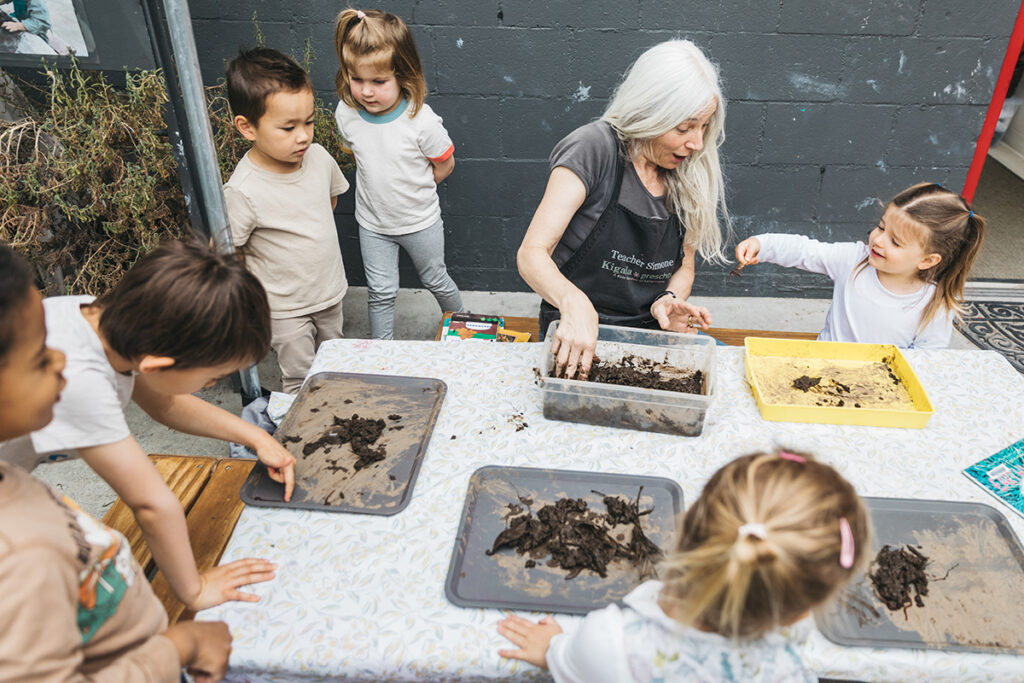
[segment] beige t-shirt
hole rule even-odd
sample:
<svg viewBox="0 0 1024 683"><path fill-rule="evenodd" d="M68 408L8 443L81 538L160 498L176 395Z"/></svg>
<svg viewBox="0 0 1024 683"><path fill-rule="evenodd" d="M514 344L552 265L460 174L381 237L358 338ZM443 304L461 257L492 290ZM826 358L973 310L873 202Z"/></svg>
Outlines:
<svg viewBox="0 0 1024 683"><path fill-rule="evenodd" d="M245 252L247 266L266 289L273 318L289 318L319 311L341 302L347 289L347 285L331 203L332 198L347 191L349 186L334 158L319 144L313 143L305 154L299 170L284 175L259 168L245 154L223 189L234 244Z"/></svg>
<svg viewBox="0 0 1024 683"><path fill-rule="evenodd" d="M158 634L167 628L167 616L134 558L125 537L82 512L77 506L19 468L0 462L0 596L0 680L39 683L78 681L180 683L180 665L176 649L170 640Z"/></svg>

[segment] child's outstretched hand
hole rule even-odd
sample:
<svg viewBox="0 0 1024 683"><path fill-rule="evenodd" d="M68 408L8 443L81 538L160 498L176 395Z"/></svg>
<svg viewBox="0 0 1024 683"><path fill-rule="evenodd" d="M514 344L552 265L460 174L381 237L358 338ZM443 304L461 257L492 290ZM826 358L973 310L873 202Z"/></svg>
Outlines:
<svg viewBox="0 0 1024 683"><path fill-rule="evenodd" d="M760 247L760 241L755 237L750 237L740 242L737 246L735 252L736 258L742 266L752 265L758 263L758 258Z"/></svg>
<svg viewBox="0 0 1024 683"><path fill-rule="evenodd" d="M269 435L264 432L266 438L260 440L254 449L259 460L267 467L269 476L274 480L285 485L284 502L290 501L294 486L294 458L288 450Z"/></svg>
<svg viewBox="0 0 1024 683"><path fill-rule="evenodd" d="M230 601L256 602L260 599L257 595L240 591L240 587L255 583L269 581L275 577L274 570L278 567L273 563L262 559L246 558L212 568L200 575L200 592L194 601L186 606L193 611L203 610Z"/></svg>
<svg viewBox="0 0 1024 683"><path fill-rule="evenodd" d="M504 649L499 651L499 655L506 658L518 659L547 670L546 656L551 640L555 635L562 633L562 629L556 621L550 616L543 618L536 624L528 620L514 615L510 615L498 623L497 629L499 633L519 648L515 650Z"/></svg>

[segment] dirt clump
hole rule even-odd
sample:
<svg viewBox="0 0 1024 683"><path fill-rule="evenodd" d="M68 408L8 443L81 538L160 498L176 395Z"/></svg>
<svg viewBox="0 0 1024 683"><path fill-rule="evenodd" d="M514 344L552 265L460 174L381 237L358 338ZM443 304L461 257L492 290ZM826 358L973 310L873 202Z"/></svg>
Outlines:
<svg viewBox="0 0 1024 683"><path fill-rule="evenodd" d="M487 555L492 555L502 548L512 547L521 555L530 555L525 565L528 569L536 566L536 560L551 555L546 565L567 570L566 580L573 579L587 568L603 578L607 577L607 565L621 557L640 569L641 580L654 575L654 563L663 556L661 550L643 533L641 519L654 509L639 510L640 492L634 502L615 496L608 496L595 491L602 499L607 511L601 512L589 508L583 498L562 498L543 506L534 514L531 509L533 499L519 497L519 503L508 503L504 517L506 529L499 533ZM623 542L624 535L620 533L613 537L611 532L621 525L633 526L628 544Z"/></svg>
<svg viewBox="0 0 1024 683"><path fill-rule="evenodd" d="M923 597L928 595L928 578L925 569L929 562L928 558L912 546L906 545L901 548L885 545L876 556L873 563L873 570L868 575L877 597L892 611L903 610L915 604L919 607L924 607ZM913 597L910 590L914 591Z"/></svg>
<svg viewBox="0 0 1024 683"><path fill-rule="evenodd" d="M307 457L321 448L330 453L330 446L349 443L357 459L353 466L356 471L363 469L376 462L383 460L387 456L386 446L382 444L374 446L386 427L386 422L382 419L363 418L354 413L350 418L333 417L331 426L318 438L303 445L302 450L303 457Z"/></svg>
<svg viewBox="0 0 1024 683"><path fill-rule="evenodd" d="M653 360L633 355L625 355L615 363L605 362L594 356L589 373L585 374L578 373L573 377L567 377L563 371L560 377L554 369L549 373L550 377L570 379L623 386L670 391L694 394L702 394L704 390L704 377L701 371L697 370L684 374L679 374L679 370L671 368L676 376L667 376L662 369L666 367Z"/></svg>

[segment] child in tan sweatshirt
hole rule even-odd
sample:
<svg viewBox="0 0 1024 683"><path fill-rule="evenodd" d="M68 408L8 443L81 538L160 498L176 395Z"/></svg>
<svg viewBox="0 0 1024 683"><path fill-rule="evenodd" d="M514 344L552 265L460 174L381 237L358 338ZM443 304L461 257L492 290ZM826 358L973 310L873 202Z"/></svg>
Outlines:
<svg viewBox="0 0 1024 683"><path fill-rule="evenodd" d="M184 621L168 628L167 618L122 535L90 517L70 501L14 465L0 462L0 615L0 680L21 682L108 681L179 683L184 667L201 683L221 681L226 671L231 639L225 623ZM31 270L7 247L0 243L0 440L10 439L42 428L50 421L63 384L64 353L46 347L46 330L41 297L32 282Z"/></svg>

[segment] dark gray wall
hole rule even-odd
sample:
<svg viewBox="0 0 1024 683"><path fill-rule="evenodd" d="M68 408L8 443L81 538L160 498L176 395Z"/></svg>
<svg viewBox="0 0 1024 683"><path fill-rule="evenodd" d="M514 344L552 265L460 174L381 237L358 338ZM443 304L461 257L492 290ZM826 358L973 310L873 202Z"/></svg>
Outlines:
<svg viewBox="0 0 1024 683"><path fill-rule="evenodd" d="M739 0L676 2L663 0L383 0L371 6L397 13L412 26L426 71L430 104L442 117L456 145L457 169L440 189L450 271L463 289L526 290L515 269L515 253L546 183L548 155L553 144L572 129L599 116L622 72L646 47L677 36L694 40L721 68L728 103L724 159L736 237L767 231L797 232L832 241L863 238L881 213L878 204L911 183L928 180L961 189L1010 35L1018 3L1005 0ZM304 40L310 38L318 56L311 77L324 99L334 106L333 17L343 4L270 0L191 1L190 6L204 77L211 84L223 75L223 64L242 44L253 45L251 16L257 12L268 45L300 56ZM700 265L694 293L829 296L832 288L824 277L764 265L728 282L727 267ZM340 203L338 221L350 282L363 283L350 196ZM417 283L405 260L403 286Z"/></svg>

